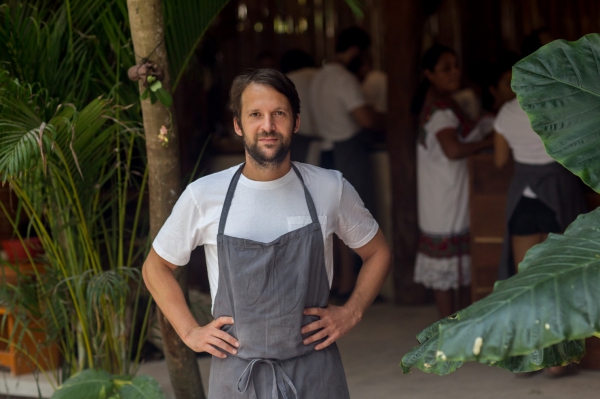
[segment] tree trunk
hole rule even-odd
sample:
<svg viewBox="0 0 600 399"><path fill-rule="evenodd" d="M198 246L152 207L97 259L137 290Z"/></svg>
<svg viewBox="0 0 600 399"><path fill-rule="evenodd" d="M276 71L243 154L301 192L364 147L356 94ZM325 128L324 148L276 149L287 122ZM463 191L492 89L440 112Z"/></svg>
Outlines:
<svg viewBox="0 0 600 399"><path fill-rule="evenodd" d="M386 139L390 155L392 181L393 211L393 233L394 263L393 276L396 295L396 302L404 304L422 304L426 297L426 290L413 282L413 272L418 242L416 168L416 120L410 112L410 104L418 83L419 72L418 68L423 30L424 17L421 2L413 0L384 0L386 66L389 82L389 113L387 119Z"/></svg>
<svg viewBox="0 0 600 399"><path fill-rule="evenodd" d="M153 239L166 220L181 192L181 183L179 157L179 142L175 124L168 109L159 102L153 105L147 99L141 102L146 142L149 173L150 219L150 234ZM141 61L142 57L146 57L164 70L163 88L170 92L169 69L164 38L164 27L162 11L162 4L160 0L128 0L127 2L132 39L137 63ZM204 399L205 397L195 353L183 343L168 321L159 310L158 315L170 379L177 399ZM187 299L187 281L185 268L177 268L176 277ZM169 129L168 146L163 146L158 137L162 125ZM140 81L140 92L145 90Z"/></svg>

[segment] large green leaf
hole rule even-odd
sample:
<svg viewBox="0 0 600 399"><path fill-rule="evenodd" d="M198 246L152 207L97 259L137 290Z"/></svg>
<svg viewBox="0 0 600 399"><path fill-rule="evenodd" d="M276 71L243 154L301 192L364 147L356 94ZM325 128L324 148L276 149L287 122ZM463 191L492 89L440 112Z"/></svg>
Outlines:
<svg viewBox="0 0 600 399"><path fill-rule="evenodd" d="M591 336L600 330L600 208L588 214L579 216L563 235L551 234L547 240L529 250L516 275L507 280L497 283L492 294L449 318L436 323L425 330L417 338L421 344L409 352L401 361L405 373L413 366L430 373L446 374L456 370L464 361L475 361L504 368L516 372L531 371L554 365L563 365L580 359L585 351L581 340Z"/></svg>
<svg viewBox="0 0 600 399"><path fill-rule="evenodd" d="M512 87L517 95L520 104L530 118L532 128L540 135L550 156L581 178L596 191L600 191L600 34L589 34L574 43L559 39L545 46L516 64L513 69Z"/></svg>
<svg viewBox="0 0 600 399"><path fill-rule="evenodd" d="M122 386L119 392L122 399L164 399L165 397L163 392L158 382L153 378L147 375L141 375L134 378L131 382L131 384L127 384Z"/></svg>
<svg viewBox="0 0 600 399"><path fill-rule="evenodd" d="M97 370L87 369L75 375L67 381L52 394L51 399L88 399L92 398L103 399L107 398L113 389L113 383L111 375L107 372L103 370Z"/></svg>

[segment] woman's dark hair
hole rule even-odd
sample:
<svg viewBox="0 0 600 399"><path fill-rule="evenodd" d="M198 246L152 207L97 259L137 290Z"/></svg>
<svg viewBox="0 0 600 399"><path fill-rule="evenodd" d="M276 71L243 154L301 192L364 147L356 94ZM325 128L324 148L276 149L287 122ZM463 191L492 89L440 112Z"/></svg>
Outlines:
<svg viewBox="0 0 600 399"><path fill-rule="evenodd" d="M521 49L522 57L526 57L539 49L543 44L541 39L541 35L545 33L548 34L551 32L546 28L540 28L535 30L526 37L523 41L521 45Z"/></svg>
<svg viewBox="0 0 600 399"><path fill-rule="evenodd" d="M421 62L421 67L422 71L428 70L432 72L443 54L450 53L455 55L454 50L449 47L443 45L435 44L426 51L423 56ZM424 76L416 91L412 101L410 111L415 115L420 115L427 93L430 87L430 81Z"/></svg>
<svg viewBox="0 0 600 399"><path fill-rule="evenodd" d="M282 57L280 61L280 68L282 73L286 74L293 71L304 68L310 67L314 67L315 63L312 57L306 52L300 49L294 49L285 53Z"/></svg>
<svg viewBox="0 0 600 399"><path fill-rule="evenodd" d="M292 109L294 121L300 113L300 100L294 84L289 78L280 72L269 68L251 70L246 73L237 76L233 82L230 91L230 108L235 119L240 123L241 110L242 106L241 102L241 98L244 91L250 84L258 84L270 87L280 93L286 96Z"/></svg>
<svg viewBox="0 0 600 399"><path fill-rule="evenodd" d="M488 73L484 78L482 84L483 88L482 93L482 107L488 110L492 110L495 99L490 91L490 87L494 87L497 88L503 75L507 72L511 71L513 66L519 61L520 57L518 54L510 51L503 51L498 58L498 61L495 65L487 67Z"/></svg>

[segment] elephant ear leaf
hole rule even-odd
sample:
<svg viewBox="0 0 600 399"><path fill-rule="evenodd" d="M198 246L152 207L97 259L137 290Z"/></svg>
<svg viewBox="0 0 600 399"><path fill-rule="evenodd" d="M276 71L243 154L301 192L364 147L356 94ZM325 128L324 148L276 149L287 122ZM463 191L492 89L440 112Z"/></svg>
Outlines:
<svg viewBox="0 0 600 399"><path fill-rule="evenodd" d="M492 294L451 317L435 323L417 336L420 345L412 349L402 360L403 371L407 372L414 367L430 373L447 374L457 369L463 362L474 361L503 368L515 372L532 371L551 366L558 366L578 361L585 355L584 339L600 332L600 233L600 207L588 214L582 215L567 229L564 235L551 234L547 240L529 250L519 269L519 273L511 278L497 283Z"/></svg>
<svg viewBox="0 0 600 399"><path fill-rule="evenodd" d="M557 40L548 44L516 64L513 69L512 87L522 108L528 115L533 129L542 139L549 155L579 177L595 191L600 193L600 34L589 34L574 42Z"/></svg>
<svg viewBox="0 0 600 399"><path fill-rule="evenodd" d="M113 390L114 386L111 375L107 372L103 370L87 369L71 377L60 387L52 394L51 399L85 399L90 398L107 399Z"/></svg>
<svg viewBox="0 0 600 399"><path fill-rule="evenodd" d="M158 382L152 377L145 375L141 375L134 378L133 379L130 384L126 384L122 386L119 392L122 399L164 399L165 396Z"/></svg>

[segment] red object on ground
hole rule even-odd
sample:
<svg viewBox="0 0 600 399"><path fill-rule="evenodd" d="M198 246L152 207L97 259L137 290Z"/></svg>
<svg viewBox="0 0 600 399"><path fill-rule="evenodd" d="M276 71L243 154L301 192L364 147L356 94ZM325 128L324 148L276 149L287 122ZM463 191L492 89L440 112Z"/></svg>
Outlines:
<svg viewBox="0 0 600 399"><path fill-rule="evenodd" d="M0 242L2 248L8 257L7 261L11 263L28 262L29 260L25 249L25 245L33 259L44 252L41 242L36 236L28 239L24 239L22 243L19 239L4 240Z"/></svg>

